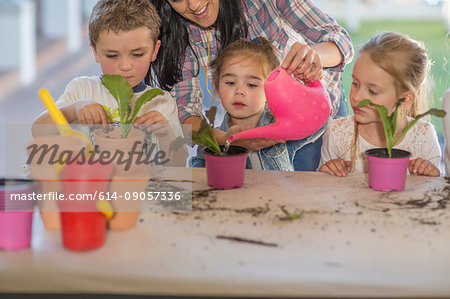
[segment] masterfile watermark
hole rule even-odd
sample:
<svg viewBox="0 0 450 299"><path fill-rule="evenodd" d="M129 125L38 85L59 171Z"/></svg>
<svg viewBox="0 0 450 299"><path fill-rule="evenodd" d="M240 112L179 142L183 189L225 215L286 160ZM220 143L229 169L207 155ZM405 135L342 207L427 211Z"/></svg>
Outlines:
<svg viewBox="0 0 450 299"><path fill-rule="evenodd" d="M167 164L171 159L166 159L166 152L160 150L156 150L156 144L149 145L140 141L135 141L132 148L128 153L120 150L116 150L113 152L106 150L100 151L98 145L94 146L93 150L87 151L86 147L82 147L78 152L66 149L62 151L59 151L59 145L55 144L51 145L47 144L37 145L39 144L32 144L27 147L29 154L26 164L35 164L40 165L47 161L48 165L63 164L69 165L75 163L80 165L86 163L90 165L97 163L104 165L115 163L118 165L125 165L124 169L125 171L129 170L132 164L139 165L154 165L158 166ZM142 149L138 150L138 149L142 143Z"/></svg>
<svg viewBox="0 0 450 299"><path fill-rule="evenodd" d="M30 179L36 182L32 191L19 191L9 184L5 188L16 195L5 197L4 207L5 211L20 211L25 204L34 202L41 212L88 211L98 211L97 202L108 201L113 207L114 211L133 212L155 212L190 211L192 207L192 169L186 167L187 159L187 147L176 148L170 147L178 135L167 134L163 136L148 131L153 128L135 126L140 131L145 131L143 135L139 133L139 138L116 138L108 126L71 125L72 128L84 134L90 141L93 147L88 147L85 141L71 136L60 136L55 125L40 125L37 132L31 129L31 125L11 124L6 126L5 134L0 143L9 145L4 148L5 156L0 162L0 169L5 177ZM108 140L97 140L93 133L98 130L104 131ZM167 132L172 128L167 126Z"/></svg>

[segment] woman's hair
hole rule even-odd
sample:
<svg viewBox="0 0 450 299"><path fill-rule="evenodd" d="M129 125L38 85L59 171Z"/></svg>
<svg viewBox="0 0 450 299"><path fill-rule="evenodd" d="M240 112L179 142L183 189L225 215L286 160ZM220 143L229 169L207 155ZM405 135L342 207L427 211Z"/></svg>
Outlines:
<svg viewBox="0 0 450 299"><path fill-rule="evenodd" d="M147 83L151 83L151 71L155 72L160 88L167 90L171 90L175 84L182 80L182 70L186 53L186 48L191 46L187 29L187 27L191 22L180 15L171 7L167 0L149 0L156 8L163 21L160 34L161 46L157 58L152 64L152 71L150 69L146 79ZM248 36L248 28L244 13L246 9L244 1L239 0L219 0L219 13L215 25L216 28L221 28L217 32L217 38L223 48L234 41ZM199 63L197 58L197 64Z"/></svg>
<svg viewBox="0 0 450 299"><path fill-rule="evenodd" d="M415 118L421 110L425 110L427 105L426 99L429 89L428 78L428 74L431 67L431 62L428 57L425 46L421 43L403 34L392 32L384 32L374 36L365 43L359 51L368 54L374 63L394 78L396 87L397 94L409 91L414 93L415 99L408 111L399 112ZM355 121L355 132L352 147L351 159L353 163L356 158L358 127Z"/></svg>
<svg viewBox="0 0 450 299"><path fill-rule="evenodd" d="M98 39L101 32L106 31L111 31L115 32L122 31L130 31L141 27L145 27L149 29L153 41L157 42L160 31L161 21L154 6L147 0L99 0L93 8L89 21L89 37L91 45L95 48Z"/></svg>
<svg viewBox="0 0 450 299"><path fill-rule="evenodd" d="M239 57L243 60L252 60L258 63L262 67L264 76L267 77L274 69L278 67L280 63L274 51L272 44L266 39L262 37L259 37L251 41L245 39L241 39L233 42L224 48L219 54L216 59L212 62L211 67L215 68L213 75L213 82L217 89L221 74L225 63L231 58Z"/></svg>

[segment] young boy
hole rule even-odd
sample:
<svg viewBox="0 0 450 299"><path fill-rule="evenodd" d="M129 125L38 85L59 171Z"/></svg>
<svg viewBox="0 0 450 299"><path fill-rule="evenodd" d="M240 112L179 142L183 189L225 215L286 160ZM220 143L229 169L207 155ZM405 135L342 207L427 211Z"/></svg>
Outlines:
<svg viewBox="0 0 450 299"><path fill-rule="evenodd" d="M151 87L143 83L151 63L155 60L161 43L158 39L161 24L161 20L152 4L147 0L100 0L93 9L89 22L89 36L90 42L96 62L100 64L103 74L118 74L123 76L130 84L134 92L132 103L143 93ZM100 76L90 77L83 76L73 79L67 86L65 92L61 95L56 104L70 123L78 122L82 124L106 124L119 121L118 105L116 100L102 84ZM135 121L139 125L163 125L169 123L176 137L182 134L179 122L176 101L167 91L163 96L159 96L144 105ZM33 121L33 136L39 135L36 124L54 124L50 116L46 110Z"/></svg>

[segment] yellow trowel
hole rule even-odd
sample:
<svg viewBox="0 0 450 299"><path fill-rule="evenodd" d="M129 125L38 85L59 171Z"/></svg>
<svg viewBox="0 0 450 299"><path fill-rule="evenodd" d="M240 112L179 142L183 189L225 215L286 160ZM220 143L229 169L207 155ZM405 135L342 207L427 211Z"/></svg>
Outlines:
<svg viewBox="0 0 450 299"><path fill-rule="evenodd" d="M49 92L45 89L41 89L39 92L39 96L42 102L47 109L53 121L56 125L61 135L66 136L71 136L78 137L82 139L86 142L86 151L88 152L93 150L93 147L88 137L80 132L72 129L69 125L66 119L62 113L55 104L55 103Z"/></svg>
<svg viewBox="0 0 450 299"><path fill-rule="evenodd" d="M69 125L66 119L60 110L59 110L49 92L45 89L40 89L38 95L44 105L47 109L53 121L56 125L61 135L66 136L70 136L77 137L83 139L86 143L86 153L93 151L93 147L88 137L80 132L72 129ZM105 215L108 220L113 216L113 209L109 202L103 200L99 200L96 204L98 209Z"/></svg>

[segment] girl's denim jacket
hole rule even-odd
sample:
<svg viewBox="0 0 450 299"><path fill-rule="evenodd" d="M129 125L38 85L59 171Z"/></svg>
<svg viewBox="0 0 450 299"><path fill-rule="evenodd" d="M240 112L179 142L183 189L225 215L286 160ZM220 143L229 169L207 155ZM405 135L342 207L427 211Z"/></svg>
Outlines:
<svg viewBox="0 0 450 299"><path fill-rule="evenodd" d="M313 135L300 140L287 140L285 144L281 143L259 150L257 152L264 170L274 170L293 171L293 160L295 153L305 145L314 141L322 135L325 129L326 124ZM205 167L205 162L201 146L197 148L197 156L192 157L191 162L192 167ZM275 119L271 112L267 110L263 112L258 124L258 127L265 126L274 123ZM226 112L223 122L217 129L227 132L230 129L229 124L231 119L229 114ZM247 158L246 165L246 169L252 169L249 158Z"/></svg>

